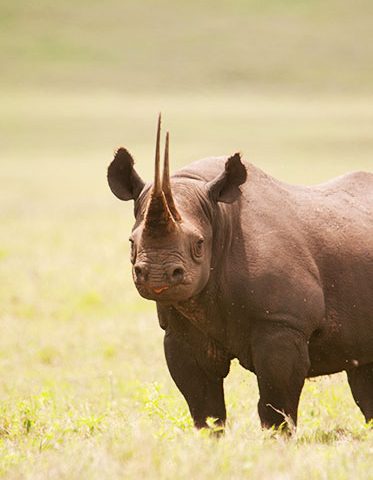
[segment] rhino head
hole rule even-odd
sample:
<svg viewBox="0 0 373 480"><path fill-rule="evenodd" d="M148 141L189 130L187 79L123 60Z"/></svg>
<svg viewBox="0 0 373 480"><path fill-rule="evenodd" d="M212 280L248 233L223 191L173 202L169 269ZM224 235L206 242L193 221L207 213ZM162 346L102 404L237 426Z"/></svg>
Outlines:
<svg viewBox="0 0 373 480"><path fill-rule="evenodd" d="M174 303L187 300L201 292L209 280L214 239L214 231L219 228L217 212L219 202L233 203L241 193L239 187L246 179L246 170L240 159L240 155L236 154L226 160L225 167L217 176L207 181L177 174L171 181L169 171L169 133L166 134L162 179L160 169L160 148L161 118L159 115L156 141L154 182L146 185L135 170L133 156L124 148L119 148L108 169L108 183L115 196L122 200L135 200L135 222L130 238L133 281L142 297L164 303Z"/></svg>

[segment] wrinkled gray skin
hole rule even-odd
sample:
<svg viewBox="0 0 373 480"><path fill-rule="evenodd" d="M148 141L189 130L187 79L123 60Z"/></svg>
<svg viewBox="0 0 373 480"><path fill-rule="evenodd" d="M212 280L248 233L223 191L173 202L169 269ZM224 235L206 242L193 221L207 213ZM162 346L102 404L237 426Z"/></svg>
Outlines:
<svg viewBox="0 0 373 480"><path fill-rule="evenodd" d="M373 418L373 174L360 172L347 174L320 185L309 187L289 185L276 180L247 162L242 163L240 156L203 159L191 164L171 177L172 195L181 219L171 233L145 232L144 221L152 185L143 182L134 170L132 156L124 149L120 149L108 170L108 179L113 193L123 200L134 199L136 220L132 234L132 258L135 284L143 297L156 301L160 325L165 330L164 349L170 373L186 400L196 427L205 427L207 417L215 417L222 426L226 418L223 387L223 380L228 374L231 360L237 358L241 365L257 375L260 395L258 410L262 425L279 427L287 416L296 425L298 402L305 378L346 371L354 399L368 422Z"/></svg>

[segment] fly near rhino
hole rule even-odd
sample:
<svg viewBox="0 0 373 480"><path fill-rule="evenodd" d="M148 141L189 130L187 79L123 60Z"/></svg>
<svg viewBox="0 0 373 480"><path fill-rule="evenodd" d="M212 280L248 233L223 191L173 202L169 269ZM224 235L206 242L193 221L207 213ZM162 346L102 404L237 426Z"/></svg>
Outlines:
<svg viewBox="0 0 373 480"><path fill-rule="evenodd" d="M223 427L226 417L223 382L229 372L231 360L237 358L242 366L257 375L260 396L258 410L262 426L273 427L296 425L299 399L306 378L346 371L351 391L367 422L373 419L373 174L364 172L349 173L317 186L294 186L278 181L244 160L239 153L226 157L207 158L191 164L169 177L169 135L166 136L162 179L160 161L161 120L159 116L156 144L154 182L146 184L135 171L133 156L125 149L120 147L108 169L108 183L113 193L121 200L134 200L135 222L130 239L134 282L141 296L156 302L160 326L165 330L164 347L167 364L172 377L187 402L196 428L207 427L207 417L217 418L217 424Z"/></svg>

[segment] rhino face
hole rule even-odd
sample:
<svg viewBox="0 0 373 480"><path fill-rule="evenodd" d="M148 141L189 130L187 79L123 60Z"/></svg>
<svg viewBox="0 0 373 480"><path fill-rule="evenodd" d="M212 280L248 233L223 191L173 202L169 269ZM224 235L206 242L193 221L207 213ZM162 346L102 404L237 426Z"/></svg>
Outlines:
<svg viewBox="0 0 373 480"><path fill-rule="evenodd" d="M164 232L162 236L150 234L143 222L133 230L130 238L131 246L131 256L133 280L139 292L144 298L170 303L186 300L199 293L207 283L209 277L211 256L211 233L209 228L202 229L198 222L190 222L183 220L173 232Z"/></svg>
<svg viewBox="0 0 373 480"><path fill-rule="evenodd" d="M119 148L108 170L108 182L113 193L122 200L134 199L135 203L135 214L136 220L130 238L133 281L142 297L164 303L175 303L187 300L199 293L207 284L210 274L213 228L214 207L217 201L232 203L240 193L238 186L246 180L246 170L237 154L227 161L225 171L211 182L205 184L176 178L171 184L169 173L169 135L166 136L163 173L162 180L160 174L160 119L159 117L156 147L154 183L146 186L133 168L134 160L127 150Z"/></svg>

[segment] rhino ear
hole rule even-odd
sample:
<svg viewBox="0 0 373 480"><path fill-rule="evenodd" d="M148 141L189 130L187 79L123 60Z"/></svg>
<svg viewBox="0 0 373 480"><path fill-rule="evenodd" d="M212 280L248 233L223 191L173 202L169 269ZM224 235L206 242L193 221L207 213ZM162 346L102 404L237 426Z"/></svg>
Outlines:
<svg viewBox="0 0 373 480"><path fill-rule="evenodd" d="M119 148L115 155L115 156L108 169L107 175L108 183L113 194L122 200L134 200L138 197L144 186L144 183L137 173L134 168L134 161L130 153L124 148Z"/></svg>
<svg viewBox="0 0 373 480"><path fill-rule="evenodd" d="M247 177L247 172L245 167L241 160L241 154L236 152L233 156L229 157L225 164L224 172L207 184L210 198L216 202L231 203L238 199L241 193L239 186L245 182Z"/></svg>

